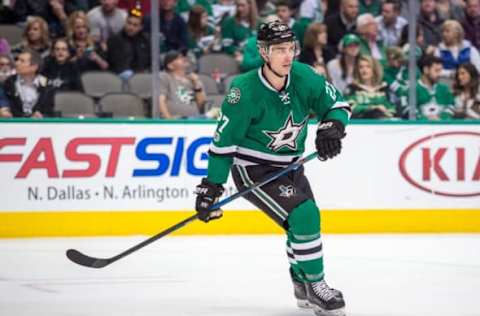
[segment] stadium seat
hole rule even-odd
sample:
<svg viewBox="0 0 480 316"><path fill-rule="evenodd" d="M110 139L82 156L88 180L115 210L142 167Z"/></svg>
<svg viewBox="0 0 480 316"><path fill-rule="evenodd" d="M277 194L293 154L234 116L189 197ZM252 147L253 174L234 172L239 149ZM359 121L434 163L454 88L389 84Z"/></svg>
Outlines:
<svg viewBox="0 0 480 316"><path fill-rule="evenodd" d="M55 111L59 111L62 117L95 117L95 104L92 98L80 92L67 92L59 91L55 93Z"/></svg>
<svg viewBox="0 0 480 316"><path fill-rule="evenodd" d="M22 41L23 29L13 24L3 24L1 25L0 26L0 36L6 39L11 47Z"/></svg>
<svg viewBox="0 0 480 316"><path fill-rule="evenodd" d="M204 87L205 91L206 94L209 95L219 94L219 90L217 84L218 83L214 80L212 78L210 75L202 74L200 74L198 75Z"/></svg>
<svg viewBox="0 0 480 316"><path fill-rule="evenodd" d="M152 96L152 74L150 73L136 73L129 79L128 83L128 87L129 91L139 96L143 99L150 99Z"/></svg>
<svg viewBox="0 0 480 316"><path fill-rule="evenodd" d="M99 102L101 109L103 113L111 113L113 117L146 118L143 102L141 98L137 95L130 93L108 93L101 98Z"/></svg>
<svg viewBox="0 0 480 316"><path fill-rule="evenodd" d="M199 58L198 63L198 72L204 74L211 75L217 69L221 74L226 75L230 75L239 73L239 66L237 61L232 56L225 54L218 53L209 54L203 55Z"/></svg>
<svg viewBox="0 0 480 316"><path fill-rule="evenodd" d="M121 79L113 73L106 71L89 71L81 74L81 80L86 94L94 98L100 98L108 93L119 92L123 92L123 84Z"/></svg>

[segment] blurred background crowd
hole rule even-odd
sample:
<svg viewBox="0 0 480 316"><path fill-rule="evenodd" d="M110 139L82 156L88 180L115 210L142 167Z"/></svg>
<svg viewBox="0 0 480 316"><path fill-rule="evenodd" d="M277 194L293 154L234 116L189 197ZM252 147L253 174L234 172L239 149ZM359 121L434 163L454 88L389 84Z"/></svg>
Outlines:
<svg viewBox="0 0 480 316"><path fill-rule="evenodd" d="M159 52L158 107L153 107L152 96L152 72L151 39L152 12L150 0L2 0L0 7L0 117L97 117L214 118L232 79L238 74L258 67L263 64L256 47L256 31L259 23L277 18L291 26L298 40L298 61L311 65L317 72L327 77L344 95L353 108L353 118L399 120L408 118L409 99L408 42L408 17L415 16L417 24L415 54L417 60L416 79L416 118L429 120L480 119L480 0L419 0L416 12L409 12L406 0L159 0L159 17L160 43Z"/></svg>

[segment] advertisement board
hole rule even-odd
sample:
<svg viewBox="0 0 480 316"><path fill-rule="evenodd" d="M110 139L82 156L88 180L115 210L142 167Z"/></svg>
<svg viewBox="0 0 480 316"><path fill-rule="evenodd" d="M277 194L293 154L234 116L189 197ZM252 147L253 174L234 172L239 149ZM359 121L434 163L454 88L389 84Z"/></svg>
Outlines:
<svg viewBox="0 0 480 316"><path fill-rule="evenodd" d="M192 210L194 203L194 188L207 173L208 150L215 124L190 122L176 123L83 123L51 122L33 123L16 122L0 125L0 190L4 193L0 209L0 213L71 212L173 212ZM353 124L348 127L341 155L326 162L315 160L304 166L320 209L329 211L402 210L480 210L480 124ZM225 210L242 211L254 211L255 207L241 198L225 206ZM310 123L307 153L314 151L315 125ZM226 196L237 192L230 178L226 186Z"/></svg>

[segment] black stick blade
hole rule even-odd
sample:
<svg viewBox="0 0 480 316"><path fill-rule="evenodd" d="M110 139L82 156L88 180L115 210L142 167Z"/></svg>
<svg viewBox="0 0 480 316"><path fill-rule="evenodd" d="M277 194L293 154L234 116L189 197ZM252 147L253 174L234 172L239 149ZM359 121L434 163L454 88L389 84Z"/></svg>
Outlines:
<svg viewBox="0 0 480 316"><path fill-rule="evenodd" d="M88 256L74 249L69 249L66 251L66 255L68 259L75 263L86 267L95 268L102 268L106 266L112 262L108 259L96 258Z"/></svg>

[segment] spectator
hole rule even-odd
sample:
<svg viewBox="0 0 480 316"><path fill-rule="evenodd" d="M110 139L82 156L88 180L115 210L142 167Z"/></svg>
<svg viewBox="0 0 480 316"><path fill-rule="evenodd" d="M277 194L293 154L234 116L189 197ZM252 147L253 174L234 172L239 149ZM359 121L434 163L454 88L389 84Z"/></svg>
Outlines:
<svg viewBox="0 0 480 316"><path fill-rule="evenodd" d="M80 79L80 73L76 64L70 60L70 51L67 39L63 38L59 39L55 40L52 48L53 50L52 56L46 59L41 74L48 79L48 84L57 91L59 90L66 91L73 91L71 90L83 91Z"/></svg>
<svg viewBox="0 0 480 316"><path fill-rule="evenodd" d="M444 21L439 15L437 11L436 0L421 0L420 13L417 21L419 25L423 31L425 43L426 45L437 46L441 40L440 28Z"/></svg>
<svg viewBox="0 0 480 316"><path fill-rule="evenodd" d="M480 0L466 0L465 15L465 19L462 24L465 31L465 38L471 42L477 49L480 49Z"/></svg>
<svg viewBox="0 0 480 316"><path fill-rule="evenodd" d="M151 60L150 37L142 31L143 23L143 18L140 11L133 9L130 12L123 30L117 34L110 37L107 42L108 50L107 58L110 70L118 74L122 80L127 81L136 72L148 72L150 69Z"/></svg>
<svg viewBox="0 0 480 316"><path fill-rule="evenodd" d="M357 31L361 40L360 44L360 48L361 54L372 56L376 60L385 60L385 49L381 41L378 36L378 25L374 17L370 13L366 13L361 15L357 19Z"/></svg>
<svg viewBox="0 0 480 316"><path fill-rule="evenodd" d="M91 36L87 17L85 13L81 11L76 11L69 16L68 33L69 44L72 50L72 59L77 65L80 72L82 73L86 71L101 70L107 70L109 66L106 60L106 51L104 51L100 43L95 42L92 36Z"/></svg>
<svg viewBox="0 0 480 316"><path fill-rule="evenodd" d="M336 14L330 16L324 21L327 27L328 33L328 44L337 54L338 50L338 45L343 36L348 33L354 33L356 30L356 22L359 10L359 5L358 0L341 0L340 11Z"/></svg>
<svg viewBox="0 0 480 316"><path fill-rule="evenodd" d="M353 82L348 86L346 94L347 100L352 107L352 117L367 119L376 119L393 118L395 114L395 106L389 102L388 93L388 86L383 80L382 66L370 56L363 55L358 58L353 77Z"/></svg>
<svg viewBox="0 0 480 316"><path fill-rule="evenodd" d="M402 30L408 23L406 19L400 16L401 10L401 4L400 0L387 0L382 3L382 9L381 16L375 17L379 27L379 38L382 42L384 47L398 46Z"/></svg>
<svg viewBox="0 0 480 316"><path fill-rule="evenodd" d="M222 43L224 51L229 54L238 56L245 41L256 31L257 23L257 8L254 0L236 0L236 12L235 16L227 18L221 25L222 37L223 38Z"/></svg>
<svg viewBox="0 0 480 316"><path fill-rule="evenodd" d="M71 0L67 1L63 0L16 0L14 4L14 10L18 17L19 21L26 21L31 16L40 16L45 20L49 28L50 37L54 38L65 35L64 32L66 26L68 14L76 10L86 9L82 5L82 1L76 0Z"/></svg>
<svg viewBox="0 0 480 316"><path fill-rule="evenodd" d="M373 14L371 15L376 16L380 15L381 9L381 1L377 0L359 0L359 15L367 13Z"/></svg>
<svg viewBox="0 0 480 316"><path fill-rule="evenodd" d="M347 86L353 81L353 75L356 62L360 54L360 40L358 36L354 34L346 34L342 39L340 47L340 52L338 56L327 64L328 73L334 86L338 89L343 92L345 91Z"/></svg>
<svg viewBox="0 0 480 316"><path fill-rule="evenodd" d="M51 116L53 113L53 98L51 86L49 86L47 78L38 74L40 68L42 63L42 59L39 54L35 51L27 49L19 54L16 61L16 75L11 76L5 81L4 88L5 94L10 105L9 109L3 112L4 116L41 118L45 116Z"/></svg>
<svg viewBox="0 0 480 316"><path fill-rule="evenodd" d="M453 86L455 98L455 105L454 112L456 118L477 119L480 119L480 84L479 71L470 62L459 66L456 72L454 84Z"/></svg>
<svg viewBox="0 0 480 316"><path fill-rule="evenodd" d="M145 0L119 0L118 3L118 8L125 10L126 12L130 12L130 10L135 9L139 9L137 10L141 11L142 16L145 16L150 15L151 5L151 1Z"/></svg>
<svg viewBox="0 0 480 316"><path fill-rule="evenodd" d="M27 24L24 30L23 35L23 40L12 48L12 53L15 58L20 53L26 49L33 50L40 54L41 58L46 58L50 53L50 44L49 33L47 24L43 18L39 17L31 17L27 20Z"/></svg>
<svg viewBox="0 0 480 316"><path fill-rule="evenodd" d="M416 43L415 52L418 60L423 54L430 54L430 55L434 54L436 48L435 46L427 45L424 40L424 36L423 29L417 25L416 32ZM407 24L402 30L400 38L399 45L405 53L409 51L409 41L408 37L409 27Z"/></svg>
<svg viewBox="0 0 480 316"><path fill-rule="evenodd" d="M180 15L178 15L175 11L177 0L160 0L159 4L160 6L160 31L163 37L160 50L163 53L173 50L183 50L188 48L188 40L187 25ZM151 23L150 21L151 17L146 17L144 23L145 32L149 32Z"/></svg>
<svg viewBox="0 0 480 316"><path fill-rule="evenodd" d="M9 102L5 94L4 89L4 83L7 78L15 74L12 61L8 55L4 54L0 54L0 117L11 117L11 114L9 110Z"/></svg>
<svg viewBox="0 0 480 316"><path fill-rule="evenodd" d="M213 15L213 21L214 25L221 25L224 20L228 17L234 16L236 11L236 7L235 2L234 0L220 0L216 3L212 5Z"/></svg>
<svg viewBox="0 0 480 316"><path fill-rule="evenodd" d="M459 65L468 62L472 63L480 72L480 55L477 49L471 45L469 41L464 40L464 32L460 23L453 20L446 20L442 26L442 40L435 52L435 55L439 57L442 61L443 65L442 77L447 78L453 78L456 70Z"/></svg>
<svg viewBox="0 0 480 316"><path fill-rule="evenodd" d="M189 16L187 25L188 35L188 48L194 53L197 58L204 54L207 54L215 50L219 50L221 46L218 32L213 27L208 24L208 15L206 10L201 5L194 5L191 10Z"/></svg>
<svg viewBox="0 0 480 316"><path fill-rule="evenodd" d="M195 6L200 6L204 9L207 14L207 16L213 16L213 11L212 6L208 0L180 0L177 2L176 9L176 13L180 15L184 20L184 21L188 21L189 15L190 12L194 5Z"/></svg>
<svg viewBox="0 0 480 316"><path fill-rule="evenodd" d="M206 98L203 86L197 75L193 72L187 75L186 71L190 65L188 59L183 53L176 51L169 51L164 58L164 65L165 71L160 74L160 85L159 108L160 117L167 119L182 117L197 117L204 112L204 107L206 102Z"/></svg>
<svg viewBox="0 0 480 316"><path fill-rule="evenodd" d="M464 7L460 5L457 3L453 3L456 1L448 0L436 0L436 5L439 16L442 20L456 20L460 22L464 20L465 16L463 8Z"/></svg>
<svg viewBox="0 0 480 316"><path fill-rule="evenodd" d="M309 25L305 34L304 45L299 57L299 61L307 64L315 68L320 65L324 65L334 58L335 56L334 52L327 45L327 30L325 25L318 22L316 22Z"/></svg>
<svg viewBox="0 0 480 316"><path fill-rule="evenodd" d="M326 4L324 1L314 0L303 0L300 5L299 10L298 16L300 20L306 20L309 22L323 22L324 18L324 14L326 10Z"/></svg>
<svg viewBox="0 0 480 316"><path fill-rule="evenodd" d="M442 62L440 58L432 55L424 55L419 61L419 67L421 71L421 76L416 85L417 104L416 105L416 115L417 119L436 120L451 118L453 114L454 98L450 89L446 84L439 82L440 77L442 70ZM402 91L401 99L402 115L407 118L408 114L408 90Z"/></svg>
<svg viewBox="0 0 480 316"><path fill-rule="evenodd" d="M101 43L103 50L107 50L106 43L109 37L121 31L124 27L127 15L127 12L117 7L118 3L118 0L100 0L100 6L96 6L88 12L87 16L90 28L90 34L96 42Z"/></svg>
<svg viewBox="0 0 480 316"><path fill-rule="evenodd" d="M292 13L293 14L289 0L278 0L276 3L276 14L278 18L281 22L286 23L291 28L295 35L302 48L303 46L304 33L307 27L311 20L301 19L297 21L292 17Z"/></svg>

